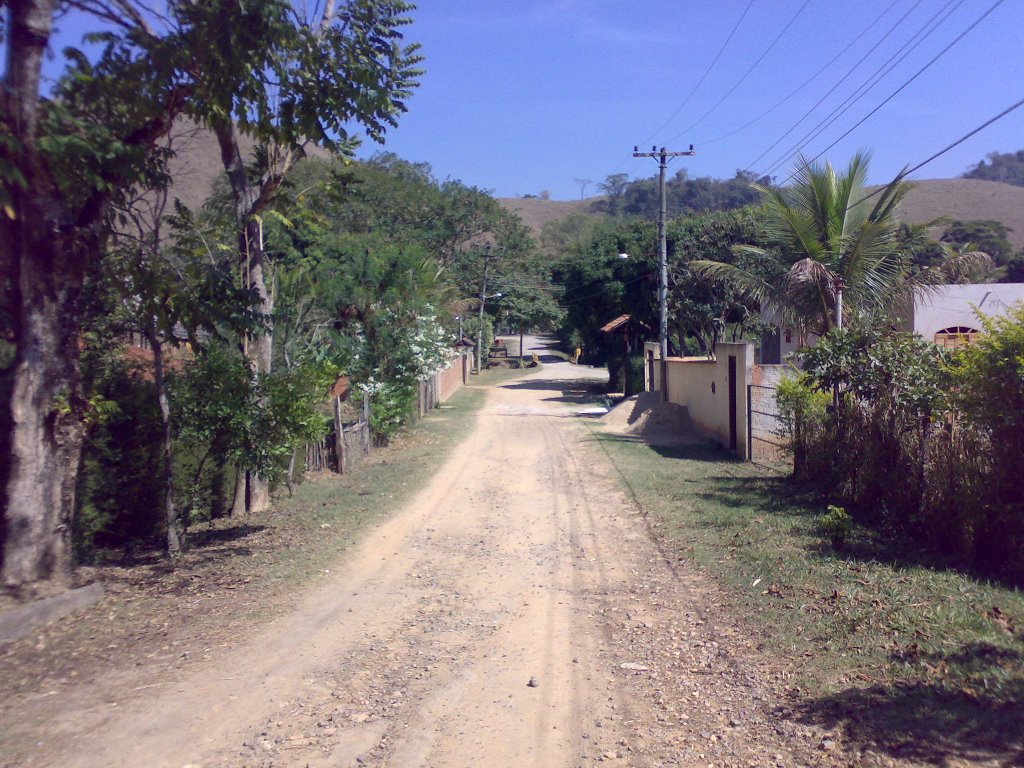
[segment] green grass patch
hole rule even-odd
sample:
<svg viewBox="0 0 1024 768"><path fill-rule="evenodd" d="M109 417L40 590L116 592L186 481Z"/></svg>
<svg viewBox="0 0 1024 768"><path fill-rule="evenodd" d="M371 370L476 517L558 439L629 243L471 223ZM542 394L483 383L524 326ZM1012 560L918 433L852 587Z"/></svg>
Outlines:
<svg viewBox="0 0 1024 768"><path fill-rule="evenodd" d="M795 716L847 730L851 736L873 744L884 743L898 755L930 760L980 753L1024 756L1024 594L935 565L927 554L900 547L889 539L855 526L845 531L839 551L833 545L835 526L826 503L797 495L785 477L772 475L708 446L655 447L595 432L594 437L618 469L623 483L647 516L656 537L671 557L694 563L729 591L732 612L747 621L761 651L788 668L801 695Z"/></svg>

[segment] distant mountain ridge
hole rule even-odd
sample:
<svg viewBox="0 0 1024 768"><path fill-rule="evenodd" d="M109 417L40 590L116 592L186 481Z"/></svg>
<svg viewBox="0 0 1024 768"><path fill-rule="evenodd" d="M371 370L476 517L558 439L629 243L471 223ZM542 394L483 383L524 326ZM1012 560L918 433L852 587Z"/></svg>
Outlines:
<svg viewBox="0 0 1024 768"><path fill-rule="evenodd" d="M929 221L941 216L964 220L995 220L1010 228L1008 239L1017 251L1024 247L1024 187L973 178L915 180L914 186L899 208L900 217L913 223ZM170 163L173 179L172 194L190 207L196 208L209 196L216 180L223 176L219 146L211 132L188 124L176 125L174 144L176 157ZM536 236L547 222L561 219L573 212L590 213L593 204L604 199L601 195L574 201L558 201L540 198L499 198L498 202L507 210L517 213ZM309 155L327 158L330 154L312 145L307 150ZM243 152L251 151L251 143L243 141Z"/></svg>
<svg viewBox="0 0 1024 768"><path fill-rule="evenodd" d="M996 220L1011 229L1008 238L1016 249L1024 248L1024 187L977 179L958 178L954 179L933 179L914 181L913 187L899 207L899 216L910 223L922 223L944 216L949 219L972 220ZM498 202L505 208L518 214L535 234L539 234L545 223L563 218L574 212L590 213L591 204L603 198L593 197L578 201L556 201L537 198L499 198Z"/></svg>

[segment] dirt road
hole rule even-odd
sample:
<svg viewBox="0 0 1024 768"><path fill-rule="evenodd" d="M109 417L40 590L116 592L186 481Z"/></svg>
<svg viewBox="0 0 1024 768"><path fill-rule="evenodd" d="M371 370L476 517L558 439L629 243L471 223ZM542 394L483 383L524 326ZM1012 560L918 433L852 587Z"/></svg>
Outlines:
<svg viewBox="0 0 1024 768"><path fill-rule="evenodd" d="M622 498L577 412L584 399L572 379L605 374L557 362L493 390L474 430L409 507L375 532L332 574L330 582L297 600L294 611L167 685L141 686L129 698L86 710L64 709L52 720L45 753L54 766L222 766L433 766L440 767L573 766L616 761L621 765L782 765L832 762L828 735L771 722L771 698L738 650L748 647L732 628L708 616L715 594L697 576L672 569L649 542L637 511Z"/></svg>

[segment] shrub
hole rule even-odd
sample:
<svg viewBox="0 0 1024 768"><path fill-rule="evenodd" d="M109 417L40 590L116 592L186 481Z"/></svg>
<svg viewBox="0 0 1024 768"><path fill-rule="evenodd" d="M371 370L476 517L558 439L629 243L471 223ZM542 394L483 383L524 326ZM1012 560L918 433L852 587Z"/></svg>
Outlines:
<svg viewBox="0 0 1024 768"><path fill-rule="evenodd" d="M842 505L861 522L909 536L954 558L972 561L975 568L1018 581L1024 580L1024 495L1020 490L1024 469L1024 308L1019 308L999 320L983 319L987 332L972 346L951 356L920 337L858 330L833 331L803 355L807 375L782 382L778 395L782 418L793 444L795 479ZM833 385L843 392L837 409L825 405Z"/></svg>
<svg viewBox="0 0 1024 768"><path fill-rule="evenodd" d="M784 377L780 382L776 394L781 424L782 435L793 456L795 477L802 479L808 477L819 477L827 470L832 461L821 461L827 454L823 441L828 432L826 421L827 406L830 401L829 395L816 388L813 379L805 375Z"/></svg>
<svg viewBox="0 0 1024 768"><path fill-rule="evenodd" d="M827 512L818 519L817 528L821 534L829 539L833 548L837 550L842 549L853 528L853 520L843 507L829 504L827 508Z"/></svg>
<svg viewBox="0 0 1024 768"><path fill-rule="evenodd" d="M952 370L955 402L963 428L974 430L976 447L984 449L975 457L974 466L985 473L985 479L976 490L975 557L981 560L1013 563L1018 576L1024 577L1024 432L1024 304L1018 304L1004 317L994 318L980 317L986 331L970 346L960 351L953 361Z"/></svg>

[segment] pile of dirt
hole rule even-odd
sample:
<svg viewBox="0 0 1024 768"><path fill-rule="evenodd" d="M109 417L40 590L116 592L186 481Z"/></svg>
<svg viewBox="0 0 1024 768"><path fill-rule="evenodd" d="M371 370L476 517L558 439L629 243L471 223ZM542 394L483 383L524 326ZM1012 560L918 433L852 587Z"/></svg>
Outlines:
<svg viewBox="0 0 1024 768"><path fill-rule="evenodd" d="M606 431L640 437L650 441L689 441L697 439L692 427L692 423L687 409L677 404L662 401L660 392L646 392L627 398L610 410L603 420Z"/></svg>

